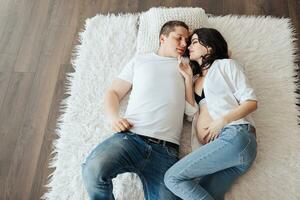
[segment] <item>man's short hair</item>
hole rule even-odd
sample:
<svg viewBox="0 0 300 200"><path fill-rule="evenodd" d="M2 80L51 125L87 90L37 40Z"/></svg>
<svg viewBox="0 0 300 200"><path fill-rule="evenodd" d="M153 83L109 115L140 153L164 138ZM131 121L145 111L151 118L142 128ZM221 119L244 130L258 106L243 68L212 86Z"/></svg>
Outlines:
<svg viewBox="0 0 300 200"><path fill-rule="evenodd" d="M160 32L159 36L164 35L168 37L170 32L174 31L176 26L181 26L187 29L188 30L189 30L188 25L185 23L181 21L177 21L175 20L173 21L169 21L164 24L161 29Z"/></svg>

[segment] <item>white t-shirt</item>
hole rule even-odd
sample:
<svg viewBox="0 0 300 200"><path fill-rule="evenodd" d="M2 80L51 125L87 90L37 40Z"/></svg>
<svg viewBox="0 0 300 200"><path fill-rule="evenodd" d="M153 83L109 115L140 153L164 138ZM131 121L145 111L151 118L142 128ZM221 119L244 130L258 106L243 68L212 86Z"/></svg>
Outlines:
<svg viewBox="0 0 300 200"><path fill-rule="evenodd" d="M134 124L133 128L129 131L139 134L179 144L180 137L182 129L184 113L190 114L195 112L192 106L185 101L185 87L184 80L178 70L178 63L176 58L159 56L153 52L149 54L135 56L124 68L117 78L121 79L132 83L132 90L130 95L125 117Z"/></svg>

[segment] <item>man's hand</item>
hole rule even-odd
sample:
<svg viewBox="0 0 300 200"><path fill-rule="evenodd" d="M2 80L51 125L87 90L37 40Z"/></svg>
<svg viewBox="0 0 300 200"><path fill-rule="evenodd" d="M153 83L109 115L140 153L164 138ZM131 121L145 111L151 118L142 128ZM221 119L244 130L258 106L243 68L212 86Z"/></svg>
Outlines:
<svg viewBox="0 0 300 200"><path fill-rule="evenodd" d="M117 132L126 131L132 128L133 126L134 125L125 118L115 118L114 120L113 118L111 125L112 123L112 130Z"/></svg>
<svg viewBox="0 0 300 200"><path fill-rule="evenodd" d="M203 141L206 143L210 143L208 142L215 140L219 136L221 129L227 125L228 124L224 118L220 118L216 120L215 120L211 123L210 123L208 127L205 128L206 133L204 137L203 136Z"/></svg>

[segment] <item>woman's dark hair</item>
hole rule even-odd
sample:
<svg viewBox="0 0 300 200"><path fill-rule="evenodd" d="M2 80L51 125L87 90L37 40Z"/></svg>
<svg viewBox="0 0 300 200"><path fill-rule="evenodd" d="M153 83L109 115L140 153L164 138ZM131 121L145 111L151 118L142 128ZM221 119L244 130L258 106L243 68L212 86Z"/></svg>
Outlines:
<svg viewBox="0 0 300 200"><path fill-rule="evenodd" d="M202 62L201 66L195 61L190 61L191 66L193 70L193 75L200 74L201 77L203 75L201 70L205 69L208 69L212 64L215 60L229 58L228 53L228 48L227 43L221 33L215 29L211 28L199 28L201 29L196 29L192 34L189 39L189 44L187 45L190 45L192 36L195 34L199 37L198 38L199 43L206 47L208 50L209 46L211 49L210 53L209 53L202 58ZM187 49L185 56L189 56L189 53Z"/></svg>

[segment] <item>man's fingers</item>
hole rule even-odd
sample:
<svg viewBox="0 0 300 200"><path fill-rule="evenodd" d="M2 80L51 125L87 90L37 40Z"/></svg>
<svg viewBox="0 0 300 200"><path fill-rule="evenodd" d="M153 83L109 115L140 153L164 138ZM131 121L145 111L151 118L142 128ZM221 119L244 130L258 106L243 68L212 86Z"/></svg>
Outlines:
<svg viewBox="0 0 300 200"><path fill-rule="evenodd" d="M128 128L129 128L133 127L133 123L129 121L126 119L122 120L127 124Z"/></svg>
<svg viewBox="0 0 300 200"><path fill-rule="evenodd" d="M118 128L122 131L126 130L126 128L122 123L120 120L117 124Z"/></svg>
<svg viewBox="0 0 300 200"><path fill-rule="evenodd" d="M130 127L129 123L125 120L121 120L120 123L125 129L129 129Z"/></svg>
<svg viewBox="0 0 300 200"><path fill-rule="evenodd" d="M133 127L134 125L132 122L128 121L131 126Z"/></svg>
<svg viewBox="0 0 300 200"><path fill-rule="evenodd" d="M116 125L114 125L113 128L113 130L117 132L121 132L121 129Z"/></svg>

